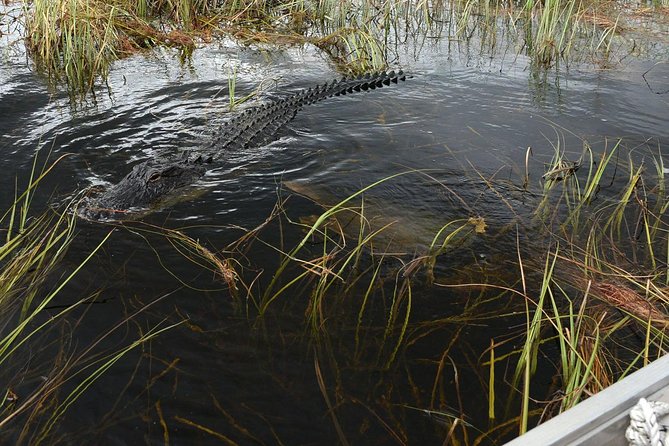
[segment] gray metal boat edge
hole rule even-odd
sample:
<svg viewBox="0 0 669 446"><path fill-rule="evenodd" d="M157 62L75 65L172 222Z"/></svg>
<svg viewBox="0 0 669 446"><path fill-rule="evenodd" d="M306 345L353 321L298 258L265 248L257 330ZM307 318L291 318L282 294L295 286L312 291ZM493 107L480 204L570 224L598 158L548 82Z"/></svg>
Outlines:
<svg viewBox="0 0 669 446"><path fill-rule="evenodd" d="M665 355L572 408L540 425L508 443L507 446L520 446L605 445L609 446L626 445L625 430L629 423L629 411L642 397L649 400L669 402L669 355Z"/></svg>

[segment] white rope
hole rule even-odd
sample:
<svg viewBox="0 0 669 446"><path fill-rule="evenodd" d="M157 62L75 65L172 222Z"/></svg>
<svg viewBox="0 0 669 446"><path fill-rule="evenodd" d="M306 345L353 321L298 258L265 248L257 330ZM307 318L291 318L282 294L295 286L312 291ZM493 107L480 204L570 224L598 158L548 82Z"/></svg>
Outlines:
<svg viewBox="0 0 669 446"><path fill-rule="evenodd" d="M660 425L659 420L664 416L669 414L669 404L664 402L656 401L651 401L641 398L637 404L630 410L630 424L625 434L630 446L668 446L665 441L667 425Z"/></svg>

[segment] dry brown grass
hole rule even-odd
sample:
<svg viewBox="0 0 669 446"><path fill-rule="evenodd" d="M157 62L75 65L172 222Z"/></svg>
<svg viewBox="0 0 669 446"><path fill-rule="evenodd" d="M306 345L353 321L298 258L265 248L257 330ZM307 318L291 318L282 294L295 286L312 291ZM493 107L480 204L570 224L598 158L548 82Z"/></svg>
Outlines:
<svg viewBox="0 0 669 446"><path fill-rule="evenodd" d="M666 327L669 323L669 317L665 312L649 301L647 297L632 289L627 285L620 283L597 281L592 281L590 289L592 295L601 301L606 303L629 314L638 319L651 322L657 326Z"/></svg>

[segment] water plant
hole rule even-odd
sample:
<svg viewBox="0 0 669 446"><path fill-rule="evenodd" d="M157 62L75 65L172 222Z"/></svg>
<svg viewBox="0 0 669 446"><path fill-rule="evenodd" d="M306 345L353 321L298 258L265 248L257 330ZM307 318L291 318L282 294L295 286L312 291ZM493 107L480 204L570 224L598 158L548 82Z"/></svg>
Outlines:
<svg viewBox="0 0 669 446"><path fill-rule="evenodd" d="M660 268L657 253L666 253L666 223L661 221L660 212L666 208L661 161L654 160L655 177L640 167L619 139L595 149L585 142L580 156L567 160L562 142L555 144L553 160L545 167L536 204L538 211L528 216L520 215L515 233L517 246L516 272L468 283L458 275L449 281L440 265L449 249L459 246L460 236L507 237L508 231L477 232L476 220L446 222L434 237L435 255L420 256L411 261L372 248L372 241L393 228L387 225L373 230L363 202L352 208L348 199L330 208L305 229L307 233L294 250L280 251L282 260L258 304L264 318L279 301L293 300L296 294L309 296L304 320L314 342L319 384L329 410L360 404L375 414L391 436L407 441L411 434L396 420L398 408L386 408L368 394L366 404L351 396L352 384L342 376L357 368L394 371L400 357L411 355L412 346L442 330L463 326L486 325L486 320L505 318L513 329L490 340L490 347L469 361L472 368L485 367L489 374L480 377L482 394L487 394L489 426L469 421L467 409L453 410L445 400L437 406L423 402L425 389L416 389L415 402L402 404L402 410L420 410L439 418L444 438L470 445L493 439L511 438L550 416L560 413L632 372L665 351L667 321L666 268ZM433 286L457 290L469 296L459 314L434 320L423 320L415 297ZM464 347L450 344L435 369L435 383L440 383L448 373L448 357ZM330 415L342 442L352 440L342 417ZM543 230L529 248L522 245L526 227ZM555 376L548 388L537 382L538 372ZM378 390L388 399L393 383L378 382ZM320 251L306 250L306 243L318 235ZM341 222L357 221L357 230L345 229ZM633 243L640 236L645 243Z"/></svg>
<svg viewBox="0 0 669 446"><path fill-rule="evenodd" d="M56 164L38 170L36 156L29 182L23 193L17 193L14 201L0 218L0 223L3 227L3 242L0 246L0 371L0 428L2 441L17 444L49 444L63 434L57 428L59 421L78 398L111 367L128 353L174 325L157 326L117 350L109 351L98 348L104 339L123 327L129 320L125 320L80 350L71 344L77 329L84 319L86 305L95 301L99 291L81 297L68 305L60 306L55 304L74 279L109 239L111 231L106 234L77 265L67 269L63 263L69 247L76 236L76 215L67 208L47 211L34 216L31 205L35 191L39 184Z"/></svg>
<svg viewBox="0 0 669 446"><path fill-rule="evenodd" d="M176 251L216 280L210 291L224 295L247 323L254 343L267 343L268 357L286 353L274 351L290 343L304 362L313 364L313 383L333 431L341 444L362 442L373 434L407 444L427 434L447 442L472 445L506 441L585 399L664 353L666 342L667 226L662 216L667 207L662 160L653 150L629 149L622 140L582 142L571 148L560 134L545 153L535 148L527 161L526 188L506 189L492 176L477 184L491 193L524 193L534 212L515 209L513 224L501 224L485 214L476 216L474 203L463 203L464 214L441 222L419 251L388 250L397 223L374 214L374 193L390 182L417 178L437 180L427 172L406 171L376 182L322 206L313 218L295 218L284 194L266 220L222 248L189 233L200 228L166 229L134 222L133 232L163 236ZM504 253L504 265L471 254L469 246L515 245L515 254ZM180 415L172 420L221 440L224 431ZM261 246L262 259L251 257L250 245ZM239 424L221 409L221 423ZM243 431L244 438L263 438L257 432ZM186 287L196 288L190 277L179 278ZM513 206L508 195L500 206ZM479 178L484 174L474 170L471 177Z"/></svg>
<svg viewBox="0 0 669 446"><path fill-rule="evenodd" d="M120 11L113 5L93 0L68 0L56 2L45 0L37 0L31 4L25 3L25 11L27 35L26 45L39 67L52 79L66 82L70 91L75 95L91 91L98 76L105 79L109 71L111 62L118 57L120 34L116 24Z"/></svg>
<svg viewBox="0 0 669 446"><path fill-rule="evenodd" d="M667 323L666 296L655 291L664 287L665 273L657 267L656 250L665 248L666 237L653 229L666 224L657 220L656 212L666 205L660 172L653 178L640 166L636 166L632 152L627 152L627 163L619 163L625 149L620 139L613 144L605 143L597 158L590 144L584 144L584 150L577 164L565 162L563 149L557 149L544 177L544 194L537 214L546 225L549 250L545 256L545 265L538 296L529 295L523 278L522 292L526 300L527 326L523 348L519 350L513 382L521 386L522 407L519 428L521 433L527 429L532 397L529 385L535 372L541 344L557 342L559 354L559 393L552 399L557 412L568 409L589 395L598 392L636 368L647 363L648 358L663 354ZM633 342L628 335L630 330L641 334L641 342ZM616 196L611 197L603 188L615 183ZM625 360L619 358L623 351L633 352L632 358ZM553 210L548 215L545 211L547 205ZM577 172L572 168L575 164L582 168ZM641 237L645 243L633 242Z"/></svg>
<svg viewBox="0 0 669 446"><path fill-rule="evenodd" d="M575 46L586 55L601 53L607 59L620 28L619 17L603 20L614 12L605 4L572 0L530 1L517 5L494 0L412 1L384 0L374 5L367 2L294 0L278 2L242 0L218 2L208 0L148 1L61 0L55 1L37 0L24 3L25 30L27 47L38 68L55 82L65 82L76 97L91 91L99 79L104 83L111 65L117 58L159 45L179 48L182 57L188 57L198 39L208 42L213 34L226 34L246 43L253 42L263 45L277 41L293 44L312 44L324 51L343 73L357 73L385 69L397 43L428 38L458 38L480 44L482 52L495 53L499 41L512 42L519 50L527 53L538 67L552 66L563 60L568 61Z"/></svg>

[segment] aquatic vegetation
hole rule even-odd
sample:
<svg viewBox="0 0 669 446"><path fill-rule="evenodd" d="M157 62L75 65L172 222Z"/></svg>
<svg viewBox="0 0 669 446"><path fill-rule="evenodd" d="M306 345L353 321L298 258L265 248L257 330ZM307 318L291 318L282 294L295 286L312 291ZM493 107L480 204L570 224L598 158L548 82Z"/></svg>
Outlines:
<svg viewBox="0 0 669 446"><path fill-rule="evenodd" d="M494 51L499 37L505 35L514 41L520 52L526 53L537 67L548 67L572 60L575 52L577 59L597 57L598 53L604 61L609 57L614 41L623 28L619 25L619 12L608 2L592 2L576 0L553 0L542 2L530 0L516 4L497 1L479 0L467 0L462 3L459 21L458 35L464 36L473 33L474 28L481 27L486 30L481 32L483 40L489 43L490 51ZM481 18L474 19L475 14Z"/></svg>
<svg viewBox="0 0 669 446"><path fill-rule="evenodd" d="M314 203L315 215L298 215L283 190L271 214L254 229L230 227L216 229L237 234L224 243L194 225L169 230L143 222L128 223L131 232L144 236L169 274L190 290L213 294L217 308L231 306L235 315L235 328L263 347L253 354L266 357L270 376L275 357L289 354L290 370L301 362L313 364L311 382L298 381L296 395L308 388L322 398L322 412L340 443L363 443L371 438L391 438L407 444L427 437L460 444L502 443L606 387L665 352L667 320L667 226L662 217L668 206L661 157L645 150L641 156L619 139L567 147L560 134L545 153L535 152L527 161L526 188L504 189L494 176L478 183L482 189L508 192L500 206L511 206L511 193L523 193L533 212L515 211L513 224L502 224L490 215L476 215L473 202L457 217L442 218L421 249L389 249L404 221L383 219L374 203L374 193L399 181L436 180L429 172L405 171L372 183L334 201ZM227 438L230 430L243 439L266 438L233 415L236 402L221 403L212 390L217 423L181 414L171 416L158 412L165 433L177 425L217 439ZM206 289L193 282L193 270L171 269L165 254L171 249L204 273ZM500 246L516 246L501 259L479 257L477 248ZM256 408L254 413L274 435L272 420ZM193 324L191 330L200 336L206 329ZM286 187L293 193L307 192L306 188ZM300 201L320 195L302 193Z"/></svg>
<svg viewBox="0 0 669 446"><path fill-rule="evenodd" d="M581 59L599 54L604 62L616 46L625 43L616 37L621 33L620 14L608 3L571 0L529 1L519 5L495 0L412 1L384 0L377 4L353 1L318 1L307 0L276 2L245 0L219 2L208 0L149 1L61 0L55 1L37 0L25 3L24 10L27 47L38 68L56 82L65 82L76 97L91 91L99 79L103 84L114 60L142 49L161 45L179 48L182 58L187 58L194 49L196 41L209 41L213 35L229 35L245 43L313 44L327 54L343 73L354 74L385 69L396 45L400 42L457 38L466 41L478 41L482 52L494 54L500 41L512 42L518 52L527 53L536 67L553 66L562 60L570 61L572 52L578 52Z"/></svg>
<svg viewBox="0 0 669 446"><path fill-rule="evenodd" d="M141 334L133 341L116 350L99 348L106 338L125 326L133 317L121 322L110 331L102 333L88 345L79 348L73 340L79 326L85 318L86 306L95 302L99 290L62 306L62 298L75 278L106 243L112 232L107 233L79 263L70 268L65 268L64 259L75 236L76 218L71 211L73 204L69 202L68 209L51 210L39 215L33 215L31 204L38 185L51 170L55 164L38 171L36 156L31 177L24 192L16 195L14 202L0 218L3 240L0 246L0 381L0 428L2 441L14 444L53 444L53 440L63 434L57 430L59 422L74 402L111 367L128 353L173 326L157 326Z"/></svg>
<svg viewBox="0 0 669 446"><path fill-rule="evenodd" d="M558 412L572 407L588 395L598 392L636 368L646 364L650 358L663 354L668 318L665 308L667 301L665 292L666 272L659 268L655 252L667 247L666 231L663 235L653 229L660 227L667 229L658 212L666 207L662 174L653 179L628 156L627 165L615 161L623 148L619 139L612 147L605 146L596 160L591 147L587 143L578 165L588 164L585 180L571 169L558 180L552 175L565 165L561 151L557 151L549 168L539 214L547 226L548 248L540 292L533 298L527 294L523 278L523 291L528 303L526 337L516 368L513 383L523 382L520 433L525 431L530 413L530 381L536 370L541 342L558 343L560 355L558 374L560 381L559 393L550 404L559 403ZM602 188L620 178L620 184L612 189L619 191L615 197L603 197ZM641 342L634 342L629 336L630 331L641 334ZM544 212L547 205L553 209L550 217ZM635 243L640 237L645 243ZM631 353L632 357L622 358Z"/></svg>
<svg viewBox="0 0 669 446"><path fill-rule="evenodd" d="M656 254L667 247L667 228L660 216L667 206L662 173L654 177L635 165L620 139L598 151L586 143L580 158L568 160L563 149L557 149L541 180L543 192L536 199L537 212L527 217L520 215L515 233L497 229L494 221L482 218L445 222L423 257L383 251L380 241L393 224L374 225L363 198L375 187L394 179L390 177L374 183L332 206L311 222L285 222L302 228L305 233L292 249L274 247L280 258L271 276L253 275L252 284L244 286L251 306L246 312L252 323L264 325L274 312L305 304L303 323L314 351L315 375L341 443L353 442L357 428L347 419L353 407L360 409L367 424L378 425L394 438L410 441L413 434L401 420L416 410L428 416L447 440L471 445L494 439L508 439L531 428L533 424L569 408L662 354L669 315L665 312L667 271L659 263ZM461 330L488 326L487 320L506 318L509 331L490 335L490 348L467 356L470 369L481 370L478 387L467 379L468 391L488 396L488 425L476 420L467 404L438 399L443 386L454 386L457 395L461 392L456 358L468 347ZM516 267L501 274L486 272L485 266L473 264L447 274L445 264L469 238L516 237L517 255ZM357 388L355 380L370 380L369 370L400 375L411 382L413 373L434 373L434 388L415 387L412 396L402 395L395 381L387 377L374 382L374 393ZM461 307L436 319L420 308L432 305L418 296L435 294L434 288L450 290ZM440 359L421 357L419 344L443 341L444 332L452 336ZM533 230L543 228L528 247L524 225ZM539 372L555 377L549 388L536 379ZM614 188L615 197L605 189L608 182L625 180ZM464 278L470 269L480 280L470 282ZM630 233L640 235L647 243L633 243ZM656 172L662 172L660 160L655 162ZM620 158L627 158L627 165L620 165Z"/></svg>
<svg viewBox="0 0 669 446"><path fill-rule="evenodd" d="M505 178L464 168L463 176L479 179L480 195L492 194L506 214L472 203L448 203L430 216L439 221L422 246L395 250L399 230L413 231L407 220L382 218L373 193L400 178L426 182L430 172L410 172L368 183L329 202L315 200L307 217L283 195L268 218L253 229L236 227L237 221L209 232L192 219L177 231L135 222L122 227L144 237L169 276L226 315L209 326L188 321L195 342L230 343L229 332L240 330L256 349L234 352L232 363L241 356L266 357L262 377L331 424L330 434L346 445L391 438L402 444L437 438L444 443L471 444L501 443L585 399L666 351L668 266L666 172L659 147L647 153L617 138L572 143L557 132L547 151L528 148L524 178ZM567 59L584 22L594 26L580 2L539 2L524 6L489 2L441 5L443 14L462 14L456 22L430 11L439 2L360 4L322 2L325 12L310 9L310 3L291 2L288 9L274 2L225 2L227 10L186 8L186 2L137 2L136 10L118 3L99 17L120 13L113 32L97 36L119 36L121 52L90 55L120 57L128 41L133 49L164 44L172 26L184 30L171 36L185 45L222 27L245 41L311 42L326 51L345 71L385 63L399 18L412 21L411 31L430 28L433 36L452 36L457 23L460 42L486 37L491 45L508 29L524 30L518 45L543 68ZM140 340L68 369L76 358L50 327L31 336L52 348L38 358L54 358L61 372L37 390L51 399L35 396L6 425L49 443L74 399L131 349L142 349ZM237 419L233 408L248 401L218 401L212 389L212 418L184 415L163 401L148 405L154 430L146 435L167 441L179 428L229 442L225 426L247 441L279 443L282 439L263 403L249 409L259 422ZM13 258L44 240L67 240L71 217L66 213L31 219L19 204L7 216ZM30 320L16 340L43 321L30 310L45 297L37 291L11 310ZM592 46L605 53L621 28L614 21L594 27ZM4 414L13 413L29 393L10 382L5 392ZM40 281L45 277L17 262L14 277ZM202 376L185 367L179 377L184 388ZM244 99L234 100L236 76L233 72L228 83L231 109ZM126 19L131 16L144 38L127 35ZM23 365L20 347L6 363ZM77 327L58 326L67 341ZM54 234L32 225L57 224ZM198 298L192 309L210 316ZM434 200L459 201L446 192ZM316 399L300 398L310 390L318 392ZM170 24L158 35L154 23ZM240 375L259 369L242 365ZM314 375L289 374L300 368ZM38 261L50 265L51 254ZM228 17L224 26L215 17ZM159 331L143 331L149 338ZM208 354L218 347L206 345ZM16 202L30 201L28 194Z"/></svg>
<svg viewBox="0 0 669 446"><path fill-rule="evenodd" d="M106 78L110 68L111 61L118 57L120 35L115 23L119 13L118 9L112 5L100 2L84 0L69 0L58 2L39 0L29 5L26 2L26 45L39 68L46 72L49 77L57 81L61 80L67 83L69 90L76 94L91 91L98 76Z"/></svg>

